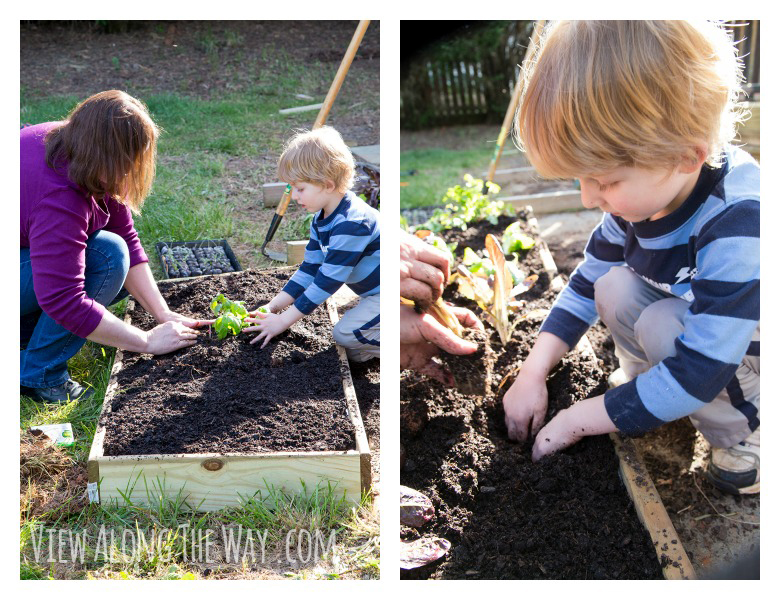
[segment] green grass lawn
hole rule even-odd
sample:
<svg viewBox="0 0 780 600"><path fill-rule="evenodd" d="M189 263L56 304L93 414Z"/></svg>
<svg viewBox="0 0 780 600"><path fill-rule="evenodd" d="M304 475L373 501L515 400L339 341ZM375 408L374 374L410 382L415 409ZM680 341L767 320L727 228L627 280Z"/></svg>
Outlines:
<svg viewBox="0 0 780 600"><path fill-rule="evenodd" d="M262 208L261 186L274 178L273 160L260 161L263 156L277 157L294 127L309 126L315 114L297 115L293 118L278 115L278 110L290 104L279 95L250 90L209 100L171 94L142 97L163 133L159 143L157 176L152 192L135 224L157 278L162 274L153 245L158 241L228 238L244 268L278 266L259 254L273 210ZM117 562L44 567L32 560L32 542L39 525L84 532L93 541L101 526L146 529L188 524L190 528L207 527L217 531L223 523L241 523L244 527L281 532L296 526L338 530L337 544L321 567L296 569L287 576L328 578L378 576L378 519L365 517L371 508L368 497L357 510L342 502L338 495L322 490L290 495L273 492L262 502L250 499L243 508L198 515L187 511L179 499L164 500L153 506L103 507L92 504L72 512L66 504L33 517L33 505L46 491L46 478L26 481L26 492L21 499L21 574L22 579L58 578L201 578L206 576L186 561L187 541L180 538L169 540L170 557L161 550L140 559L117 555ZM77 442L65 452L65 459L76 465L85 465L110 375L115 350L87 342L81 352L68 363L72 377L96 389L95 397L84 403L76 401L60 406L42 406L25 397L20 397L20 433L34 424L71 422ZM35 96L22 89L20 122L36 123L64 118L81 98L66 96ZM307 214L292 205L274 240L303 239L308 236ZM292 69L285 79L274 83L274 89L294 90L307 75L307 69ZM213 573L210 577L260 577L248 564ZM308 75L318 77L317 68L311 68Z"/></svg>
<svg viewBox="0 0 780 600"><path fill-rule="evenodd" d="M417 131L401 131L400 171L401 175L400 208L406 209L440 204L448 188L463 183L463 174L469 174L478 179L482 179L486 173L493 155L499 125L473 125ZM499 169L514 166L522 159L510 136L505 143Z"/></svg>
<svg viewBox="0 0 780 600"><path fill-rule="evenodd" d="M492 147L455 149L447 148L430 148L418 149L402 152L400 159L401 182L400 203L401 209L406 209L439 204L447 189L463 181L463 174L468 173L478 178L487 170L492 154ZM408 173L413 170L417 172L413 176Z"/></svg>

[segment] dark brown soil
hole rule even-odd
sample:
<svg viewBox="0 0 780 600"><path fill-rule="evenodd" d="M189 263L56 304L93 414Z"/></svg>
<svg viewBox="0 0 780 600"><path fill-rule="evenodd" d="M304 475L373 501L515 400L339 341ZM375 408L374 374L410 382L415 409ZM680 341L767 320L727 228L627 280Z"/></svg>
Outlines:
<svg viewBox="0 0 780 600"><path fill-rule="evenodd" d="M126 353L122 369L117 375L118 391L111 401L111 409L100 421L106 428L105 455L196 453L348 450L354 448L354 430L348 418L336 349L331 336L331 325L325 309L321 307L270 342L265 349L250 344L251 333L220 340L206 331L195 346L163 356ZM248 307L269 301L290 277L290 269L263 272L249 271L221 277L211 277L181 282L161 282L159 286L171 309L194 317L209 318L209 302L220 291L234 300L245 300ZM133 323L146 330L154 326L151 316L137 306L131 314Z"/></svg>
<svg viewBox="0 0 780 600"><path fill-rule="evenodd" d="M463 339L478 344L478 350L472 354L464 355L454 355L443 353L440 356L441 361L453 376L455 383L455 388L462 393L468 395L485 395L488 391L490 381L492 377L495 355L489 342L487 333L472 329L464 331Z"/></svg>
<svg viewBox="0 0 780 600"><path fill-rule="evenodd" d="M662 574L653 546L618 476L618 461L608 436L589 437L569 449L533 465L529 447L508 442L501 399L516 374L516 366L527 356L542 318L536 309L549 307L554 297L535 248L527 253L524 264L528 272L540 274L540 282L527 293L519 324L506 348L501 347L495 334L490 339L497 358L487 397L468 396L411 372L404 372L401 383L401 406L425 403L426 425L415 435L402 427L401 438L407 457L400 482L431 497L436 511L435 519L419 530L402 528L402 538L409 540L422 536L441 536L452 542L452 550L438 563L401 574L405 578L549 579L578 578L660 578ZM572 403L606 391L606 375L597 363L574 355L565 358L548 380L549 404L548 419ZM501 232L508 222L495 227L473 228L452 237L462 242ZM469 305L449 287L445 296L459 305Z"/></svg>

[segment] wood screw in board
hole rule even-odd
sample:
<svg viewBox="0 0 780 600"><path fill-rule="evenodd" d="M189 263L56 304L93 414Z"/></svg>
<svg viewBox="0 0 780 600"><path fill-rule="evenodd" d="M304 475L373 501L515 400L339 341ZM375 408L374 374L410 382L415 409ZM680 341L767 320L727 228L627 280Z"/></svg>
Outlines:
<svg viewBox="0 0 780 600"><path fill-rule="evenodd" d="M219 459L207 459L202 462L201 466L207 470L212 472L220 470L224 466L224 462Z"/></svg>

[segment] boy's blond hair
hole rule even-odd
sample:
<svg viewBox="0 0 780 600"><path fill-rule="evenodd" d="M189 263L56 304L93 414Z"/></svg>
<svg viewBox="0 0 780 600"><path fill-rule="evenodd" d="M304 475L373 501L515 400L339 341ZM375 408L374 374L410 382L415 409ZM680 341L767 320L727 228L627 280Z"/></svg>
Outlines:
<svg viewBox="0 0 780 600"><path fill-rule="evenodd" d="M566 178L603 173L619 167L674 169L686 158L696 158L694 147L699 143L707 146L707 164L717 165L723 148L734 137L736 124L744 118L744 111L736 103L740 91L741 65L728 32L715 22L657 21L559 21L548 26L542 36L538 51L524 73L524 91L515 121L515 138L541 176L553 178Z"/></svg>
<svg viewBox="0 0 780 600"><path fill-rule="evenodd" d="M312 183L324 187L328 181L332 181L338 192L343 193L352 187L355 173L355 163L351 152L338 132L330 126L324 126L312 131L300 131L288 141L278 163L278 177L287 183L300 182Z"/></svg>

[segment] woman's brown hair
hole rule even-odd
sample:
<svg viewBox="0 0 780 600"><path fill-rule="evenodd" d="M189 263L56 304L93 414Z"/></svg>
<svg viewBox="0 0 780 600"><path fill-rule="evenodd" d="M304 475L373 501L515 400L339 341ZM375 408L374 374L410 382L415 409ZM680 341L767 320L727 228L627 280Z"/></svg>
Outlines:
<svg viewBox="0 0 780 600"><path fill-rule="evenodd" d="M108 195L130 208L134 213L138 213L151 188L155 176L156 146L159 131L142 102L119 90L109 90L93 95L79 104L62 124L48 133L46 140L46 162L53 169L67 162L67 175L70 180L98 198Z"/></svg>

